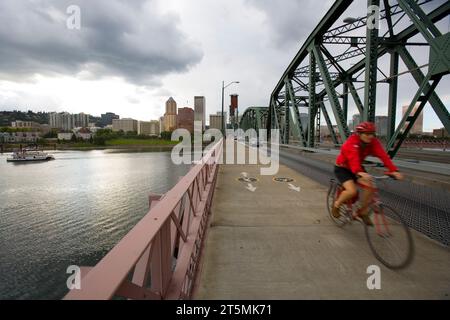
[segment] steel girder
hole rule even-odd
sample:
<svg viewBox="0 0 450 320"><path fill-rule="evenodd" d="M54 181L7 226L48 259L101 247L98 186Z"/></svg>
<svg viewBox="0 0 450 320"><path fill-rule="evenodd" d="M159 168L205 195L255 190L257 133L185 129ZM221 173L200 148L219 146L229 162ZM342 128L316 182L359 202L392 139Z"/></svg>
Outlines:
<svg viewBox="0 0 450 320"><path fill-rule="evenodd" d="M325 64L321 51L318 46L314 46L312 49L315 59L317 60L319 69L325 82L325 89L330 100L331 105L337 124L339 131L340 136L343 141L347 139L350 133L345 120L343 111L342 111L335 88L332 86L332 82Z"/></svg>
<svg viewBox="0 0 450 320"><path fill-rule="evenodd" d="M365 70L365 90L364 94L365 100L364 99L363 121L368 121L375 122L376 93L377 85L377 66L378 58L377 54L378 44L378 26L372 26L368 25L366 35L366 47ZM368 0L368 8L372 8L371 11L375 7L379 8L380 4L380 0ZM369 13L372 14L373 12Z"/></svg>
<svg viewBox="0 0 450 320"><path fill-rule="evenodd" d="M309 36L284 73L271 94L266 127L280 129L281 143L289 143L290 137L302 146L316 147L315 139L318 129L317 116L321 113L330 133L335 133L334 125L338 130L339 136L331 134L335 144L344 142L350 133L347 123L349 96L351 96L361 118L374 121L376 106L376 90L379 83L389 84L388 109L388 147L393 157L408 133L408 126L412 127L418 114L410 115L395 128L395 115L397 110L398 72L399 58L404 62L419 86L419 92L416 101L422 105L429 102L445 127L450 133L450 120L448 111L434 90L441 77L447 74L445 62L439 61L435 63L442 74L431 77L424 75L405 47L409 45L427 45L433 50L435 56L439 56L438 47L442 49L447 38L441 34L434 24L450 15L450 2L445 2L426 14L423 10L423 6L433 0L416 1L410 0L381 0L367 0L367 5L384 6L380 13L380 21L388 23L388 31L382 35L378 35L378 29L367 28L369 14L351 23L335 27L336 22L352 3L352 0L337 0ZM306 128L298 126L297 116L299 105L308 109L308 119ZM378 65L378 60L387 53L391 54L389 76L385 75ZM396 26L405 15L411 23L401 30ZM334 50L328 50L324 45L331 45L335 48L341 46L348 46L344 52L338 53ZM420 32L426 42L413 42L407 41ZM354 62L360 56L364 56L346 68L342 64L352 58ZM366 27L365 35L355 35L355 30ZM326 106L327 100L330 108L335 119L331 119ZM355 82L364 82L366 86L359 88L355 87ZM364 96L361 100L358 94L359 89L364 89ZM384 75L385 79L377 79L378 72ZM337 92L338 86L342 86L342 93ZM362 73L365 78L360 80ZM433 82L428 84L427 79Z"/></svg>
<svg viewBox="0 0 450 320"><path fill-rule="evenodd" d="M309 77L309 103L310 105L308 115L308 134L307 141L308 147L312 148L315 146L314 137L314 122L315 118L318 113L318 109L316 91L316 61L314 55L310 54ZM319 129L320 131L320 124Z"/></svg>
<svg viewBox="0 0 450 320"><path fill-rule="evenodd" d="M285 106L287 106L286 112L288 116L289 122L289 127L294 137L298 137L299 141L302 146L306 147L306 141L303 126L301 121L299 109L300 105L295 97L293 88L291 80L286 80L287 97ZM290 131L287 131L288 134L287 141L289 141L289 137L291 133Z"/></svg>
<svg viewBox="0 0 450 320"><path fill-rule="evenodd" d="M387 139L391 139L394 133L395 129L396 116L397 98L398 78L394 75L398 74L399 56L398 52L392 51L390 58L390 76L391 78L389 82L388 111L388 116Z"/></svg>
<svg viewBox="0 0 450 320"><path fill-rule="evenodd" d="M324 39L332 38L348 32L352 31L361 27L366 27L367 17L363 17L358 19L353 22L331 29L324 34ZM388 12L385 7L385 9L380 11L380 19L384 19L390 14L391 17L399 14L403 12L398 4L396 5L390 6L390 10ZM419 3L419 5L423 5L434 0L424 0Z"/></svg>

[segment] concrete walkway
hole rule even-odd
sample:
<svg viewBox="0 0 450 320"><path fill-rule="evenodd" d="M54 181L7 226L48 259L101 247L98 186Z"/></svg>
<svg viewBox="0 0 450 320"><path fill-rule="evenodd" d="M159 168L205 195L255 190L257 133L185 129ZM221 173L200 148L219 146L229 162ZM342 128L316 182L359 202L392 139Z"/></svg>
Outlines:
<svg viewBox="0 0 450 320"><path fill-rule="evenodd" d="M342 229L335 226L328 216L326 206L326 188L281 164L277 176L260 176L259 165L221 165L213 203L211 218L194 298L199 299L450 299L450 249L439 244L414 231L415 257L408 269L393 271L385 267L374 258L366 241L363 226L356 222ZM375 264L381 268L381 290L371 290L367 289L367 267ZM252 192L247 183L238 181L242 172L259 180L251 185L257 188ZM286 177L295 179L290 187L288 183L273 181L274 177Z"/></svg>

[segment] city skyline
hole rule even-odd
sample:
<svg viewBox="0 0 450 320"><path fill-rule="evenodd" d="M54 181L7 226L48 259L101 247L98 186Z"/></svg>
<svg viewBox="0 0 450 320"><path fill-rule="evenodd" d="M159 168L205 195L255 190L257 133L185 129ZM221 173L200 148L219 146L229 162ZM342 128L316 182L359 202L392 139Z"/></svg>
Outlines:
<svg viewBox="0 0 450 320"><path fill-rule="evenodd" d="M105 118L109 118L112 121L112 116L118 116L122 118L120 119L130 118L134 120L145 122L152 121L157 121L167 113L168 103L169 105L171 115L177 115L180 109L190 108L195 112L196 106L197 109L195 121L202 121L203 125L203 130L205 129L205 125L208 123L205 112L206 106L205 97L201 96L194 96L194 105L183 104L183 106L179 106L175 99L171 95L165 103L165 112L160 116L155 119L154 118L148 119L136 119L132 117L124 117L119 114L117 114L110 112L105 112L105 114L98 115L85 113L85 112L74 113L70 113L66 111L57 112L55 111L44 111L51 115L54 114L68 114L72 115L83 114L94 117L101 118L103 122ZM27 111L37 112L34 110L28 109ZM0 110L1 111L10 111L8 110ZM225 116L228 112L224 112Z"/></svg>
<svg viewBox="0 0 450 320"><path fill-rule="evenodd" d="M98 118L105 115L112 114L120 117L120 119L131 119L135 120L139 122L144 122L161 121L164 115L160 116L155 119L151 118L142 119L138 119L130 117L123 117L120 115L109 112L99 115L91 114L87 114L84 112L77 113L70 113L71 115L84 114ZM436 127L432 127L427 130L425 129L424 120L424 114L422 113L418 120L422 128L422 132L426 132L430 133L434 130L440 129L444 126L439 122ZM354 122L355 117L360 118L360 115L356 113L357 114L348 115L349 119L348 118L347 124L350 130L353 130ZM207 126L211 125L210 124L209 117L211 115L215 116L221 114L221 111L216 111L216 112L205 114ZM186 106L181 107L177 107L177 114L178 110L188 108L194 110L195 106ZM59 112L51 111L40 111L45 112L50 114L55 113L61 114L69 112L65 111ZM400 115L403 116L404 111L407 106L402 106ZM387 115L376 115L376 121L378 117L379 118L387 118ZM37 111L30 109L26 109L25 111L37 112ZM228 121L231 120L227 118L227 112L224 112L225 117ZM13 109L11 110L0 110L0 111L12 111L17 109ZM307 117L307 114L300 114L302 115ZM304 121L302 117L302 124ZM418 122L414 125L417 126ZM16 111L22 111L21 109ZM239 114L239 118L242 116ZM360 120L357 121L359 124Z"/></svg>

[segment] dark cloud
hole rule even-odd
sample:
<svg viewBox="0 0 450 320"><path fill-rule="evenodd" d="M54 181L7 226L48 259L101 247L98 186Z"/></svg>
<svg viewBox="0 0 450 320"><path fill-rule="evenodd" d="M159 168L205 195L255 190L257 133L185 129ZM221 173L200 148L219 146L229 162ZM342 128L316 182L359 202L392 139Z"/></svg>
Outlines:
<svg viewBox="0 0 450 320"><path fill-rule="evenodd" d="M135 0L131 1L119 0L30 0L26 1L2 0L0 4L0 20L2 24L0 31L0 73L2 78L26 78L34 74L57 74L74 75L80 73L91 78L100 78L106 76L118 76L137 84L146 85L158 83L160 76L173 72L183 72L201 61L203 54L198 45L190 41L184 33L177 28L178 16L159 13L153 0ZM81 30L69 30L65 25L69 15L65 12L70 5L78 5L81 9Z"/></svg>
<svg viewBox="0 0 450 320"><path fill-rule="evenodd" d="M290 46L294 43L301 43L301 41L306 39L323 16L331 6L334 1L298 0L270 1L272 0L245 0L246 3L256 8L265 14L267 23L272 31L272 35L275 46L282 47Z"/></svg>

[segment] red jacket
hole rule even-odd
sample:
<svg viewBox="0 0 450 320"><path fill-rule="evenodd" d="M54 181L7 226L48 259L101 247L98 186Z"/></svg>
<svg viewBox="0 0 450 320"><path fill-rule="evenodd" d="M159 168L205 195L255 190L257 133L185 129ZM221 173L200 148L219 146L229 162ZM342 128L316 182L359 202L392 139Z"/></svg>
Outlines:
<svg viewBox="0 0 450 320"><path fill-rule="evenodd" d="M336 164L340 166L344 167L350 170L355 174L358 172L363 172L362 163L366 157L370 155L378 157L384 163L385 167L389 169L390 172L397 171L398 169L393 163L377 138L373 138L371 142L368 144L363 143L360 138L358 134L353 134L348 138L342 146L339 154L336 160Z"/></svg>

